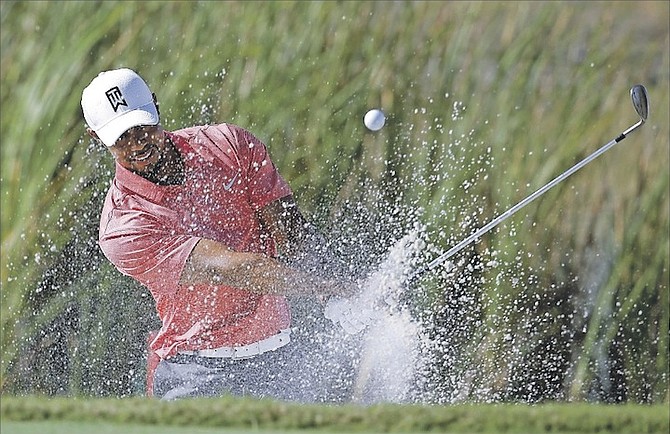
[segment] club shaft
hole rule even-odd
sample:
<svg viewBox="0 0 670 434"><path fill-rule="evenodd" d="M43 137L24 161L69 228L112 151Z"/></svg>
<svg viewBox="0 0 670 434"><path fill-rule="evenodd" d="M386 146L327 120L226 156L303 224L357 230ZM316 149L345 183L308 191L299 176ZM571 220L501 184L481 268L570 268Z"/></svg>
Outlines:
<svg viewBox="0 0 670 434"><path fill-rule="evenodd" d="M422 268L410 276L410 280L416 279L426 272L430 271L447 260L454 255L524 207L531 202L545 193L549 190L604 153L621 141L629 134L643 124L643 120L640 121L600 148L587 157L576 164L506 211L439 256Z"/></svg>

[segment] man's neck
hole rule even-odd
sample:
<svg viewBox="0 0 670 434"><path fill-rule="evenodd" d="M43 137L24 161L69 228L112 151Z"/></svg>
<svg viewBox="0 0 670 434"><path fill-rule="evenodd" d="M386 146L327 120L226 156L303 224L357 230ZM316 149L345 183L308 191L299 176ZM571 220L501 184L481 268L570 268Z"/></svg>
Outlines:
<svg viewBox="0 0 670 434"><path fill-rule="evenodd" d="M138 174L153 183L163 186L174 185L182 185L185 180L185 168L183 156L181 154L174 143L168 137L167 140L169 145L166 149L165 154L161 159L156 170L150 173L146 173Z"/></svg>

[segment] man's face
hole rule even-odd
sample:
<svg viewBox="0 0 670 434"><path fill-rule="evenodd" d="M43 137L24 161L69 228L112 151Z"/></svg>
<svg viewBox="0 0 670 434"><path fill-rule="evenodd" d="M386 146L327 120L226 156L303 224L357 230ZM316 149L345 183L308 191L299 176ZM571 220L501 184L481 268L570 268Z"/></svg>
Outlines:
<svg viewBox="0 0 670 434"><path fill-rule="evenodd" d="M164 162L166 145L166 139L164 131L160 125L154 126L138 126L130 129L120 136L113 146L108 148L115 158L118 163L123 167L141 176L150 177L157 174Z"/></svg>

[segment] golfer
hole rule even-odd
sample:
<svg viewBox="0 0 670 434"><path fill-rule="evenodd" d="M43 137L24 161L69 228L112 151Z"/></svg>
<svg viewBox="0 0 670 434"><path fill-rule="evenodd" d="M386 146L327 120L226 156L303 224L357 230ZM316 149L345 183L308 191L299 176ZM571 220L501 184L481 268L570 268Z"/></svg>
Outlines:
<svg viewBox="0 0 670 434"><path fill-rule="evenodd" d="M110 151L115 160L115 174L101 212L99 243L103 253L120 272L137 280L151 291L162 326L149 346L160 359L153 377L153 395L164 399L231 394L309 402L337 401L346 396L348 384L346 369L319 352L318 343L293 338L288 295L313 296L324 300L331 295L350 295L357 287L347 276L347 269L329 252L326 242L301 215L286 181L279 174L263 142L243 128L230 124L195 126L168 133L161 126L157 99L143 79L134 71L124 68L102 72L83 90L81 103L88 133Z"/></svg>

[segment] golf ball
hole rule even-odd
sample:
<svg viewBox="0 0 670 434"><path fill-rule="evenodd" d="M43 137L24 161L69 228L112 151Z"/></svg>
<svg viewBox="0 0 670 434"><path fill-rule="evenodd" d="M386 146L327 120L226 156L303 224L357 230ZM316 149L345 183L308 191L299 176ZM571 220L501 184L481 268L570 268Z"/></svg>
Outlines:
<svg viewBox="0 0 670 434"><path fill-rule="evenodd" d="M381 129L385 124L385 115L381 110L377 109L372 109L367 112L364 117L364 123L367 128L372 131L377 131Z"/></svg>

